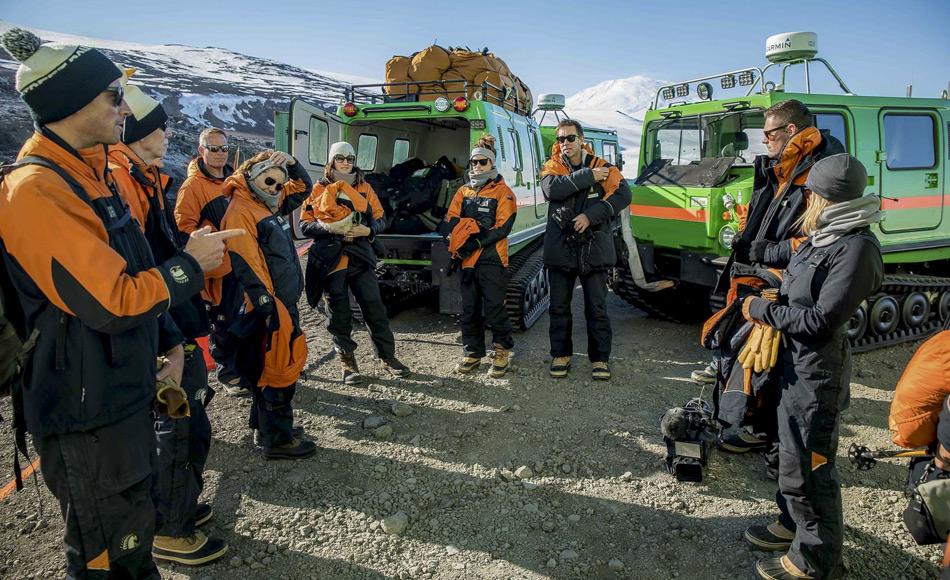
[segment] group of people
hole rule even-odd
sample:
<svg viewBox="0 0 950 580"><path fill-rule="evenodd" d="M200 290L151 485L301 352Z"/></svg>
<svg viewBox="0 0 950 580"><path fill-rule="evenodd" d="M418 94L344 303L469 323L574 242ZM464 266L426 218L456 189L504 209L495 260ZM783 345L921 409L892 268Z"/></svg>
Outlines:
<svg viewBox="0 0 950 580"><path fill-rule="evenodd" d="M377 357L395 378L410 372L396 357L395 341L375 273L386 217L377 196L357 166L354 148L344 141L331 145L323 177L316 184L292 155L268 149L231 168L227 134L220 129L205 129L173 208L165 202L171 181L162 171L169 135L166 110L100 51L80 46L44 45L31 33L16 28L3 35L2 46L20 63L15 85L32 113L37 128L0 181L0 249L4 271L23 317L11 316L10 293L4 293L4 309L25 336L22 376L13 392L42 463L44 481L62 505L68 577L159 577L154 558L196 566L222 557L228 546L197 529L213 517L212 507L199 502L212 433L206 410L214 394L198 338L209 335L219 385L229 394L253 396L248 422L256 444L267 459L311 457L317 447L293 421L293 396L308 353L297 304L304 293L311 308L323 303L346 385L361 380L352 334L351 293L360 307ZM755 192L724 276L731 311L746 327L784 338L775 371L733 372L739 357L723 348L713 373L719 378L740 374L747 398L730 399L733 424L755 426L723 444L741 452L776 445L779 521L749 528L744 537L759 549L785 551L785 555L757 563L760 578L821 578L841 575L843 530L840 485L835 467L840 412L847 407L851 358L844 327L855 307L879 286L883 274L880 246L868 227L879 219L878 207L863 195L868 176L861 163L813 125L803 104L789 100L766 111L765 141L770 158L756 160ZM583 289L591 377L610 379L611 328L606 306L607 272L617 261L614 239L618 215L630 202L630 189L617 169L593 154L577 121L560 122L551 156L541 170L541 188L549 205L543 255L551 287L550 376L568 376L573 355L571 301L577 283ZM495 140L484 135L470 152L468 182L458 189L439 228L453 257L450 273L461 277L463 351L457 372L474 373L488 353L484 327L490 327L493 351L488 375L501 378L510 370L514 343L505 304L509 236L517 216L516 198L496 169ZM311 240L304 272L291 231L291 215L299 208L301 232ZM930 429L939 452L930 473L948 468L947 440L937 445L935 418ZM772 268L777 295L765 298L769 276L742 268ZM941 438L950 426L945 417L938 425Z"/></svg>

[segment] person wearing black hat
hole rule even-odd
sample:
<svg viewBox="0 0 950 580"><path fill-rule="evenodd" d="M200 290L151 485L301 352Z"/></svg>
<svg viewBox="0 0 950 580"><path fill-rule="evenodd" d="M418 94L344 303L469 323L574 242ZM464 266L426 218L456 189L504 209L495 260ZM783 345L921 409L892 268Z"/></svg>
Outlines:
<svg viewBox="0 0 950 580"><path fill-rule="evenodd" d="M180 385L188 402L189 412L184 416L170 416L168 412L155 412L155 433L158 456L156 496L158 517L153 548L153 557L188 565L204 564L223 556L228 548L224 540L208 537L195 528L208 522L213 514L210 504L197 502L203 487L203 473L212 440L211 425L204 408L213 395L202 350L195 340L209 333L210 323L201 295L195 295L187 302L171 309L169 314L183 336L184 368ZM121 143L111 146L109 151L110 167L121 194L129 204L130 212L142 228L155 259L160 262L180 251L178 230L165 202L165 194L172 180L159 170L163 166L170 130L167 126L168 117L162 105L134 84L126 84L124 97L133 114L127 118Z"/></svg>
<svg viewBox="0 0 950 580"><path fill-rule="evenodd" d="M225 238L241 233L197 231L184 248L163 262L155 263L145 238L119 194L107 166L106 147L119 141L129 109L124 100L123 71L97 50L86 47L43 43L34 34L14 27L0 38L0 43L19 64L15 86L36 122L36 130L20 150L17 163L3 169L0 191L0 249L4 277L15 293L4 293L4 311L18 313L17 328L21 336L36 340L24 363L20 386L12 390L41 461L44 482L60 502L65 528L66 575L70 578L159 578L151 553L156 514L151 492L155 451L151 407L181 381L183 360L168 309L186 302L203 288L203 272L221 265ZM16 421L17 440L23 442L23 423ZM156 374L158 353L165 353L164 362Z"/></svg>
<svg viewBox="0 0 950 580"><path fill-rule="evenodd" d="M807 208L797 223L806 240L793 252L791 239L780 243L754 242L752 250L761 255L766 265L785 268L777 302L751 295L742 304L743 313L750 322L770 327L781 334L785 342L779 364L782 369L781 398L778 411L779 435L779 491L776 498L781 514L778 521L766 526L752 526L745 531L745 539L759 550L786 551L786 555L757 561L755 570L760 579L835 578L842 574L843 518L839 478L835 467L840 413L848 407L852 352L846 335L846 323L859 304L878 289L884 277L880 245L869 226L880 221L879 197L863 195L867 182L867 171L857 159L843 152L823 159L813 165L806 182Z"/></svg>

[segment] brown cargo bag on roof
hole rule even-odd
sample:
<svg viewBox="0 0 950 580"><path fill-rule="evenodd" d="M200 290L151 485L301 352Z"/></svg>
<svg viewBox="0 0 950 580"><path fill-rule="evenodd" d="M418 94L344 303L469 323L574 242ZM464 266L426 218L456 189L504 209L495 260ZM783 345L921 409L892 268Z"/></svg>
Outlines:
<svg viewBox="0 0 950 580"><path fill-rule="evenodd" d="M394 56L386 62L385 73L385 81L387 84L392 83L401 83L411 81L409 74L409 70L412 60L410 57L402 56ZM416 93L418 89L414 86L404 86L385 86L384 90L386 94L399 96Z"/></svg>
<svg viewBox="0 0 950 580"><path fill-rule="evenodd" d="M448 97L447 93L441 83L432 83L426 84L418 85L419 91L418 101L423 102L430 102L435 100L440 96Z"/></svg>
<svg viewBox="0 0 950 580"><path fill-rule="evenodd" d="M509 68L505 62L499 57L490 52L487 56L490 64L493 70L503 76L513 76Z"/></svg>
<svg viewBox="0 0 950 580"><path fill-rule="evenodd" d="M474 91L471 87L471 83L460 73L453 69L449 69L442 75L443 86L446 93L450 100L460 96L464 96L471 99ZM468 81L469 87L467 91L465 87Z"/></svg>
<svg viewBox="0 0 950 580"><path fill-rule="evenodd" d="M443 47L436 45L432 45L413 56L411 64L409 68L408 75L412 80L421 82L428 81L433 81L441 79L444 72L450 68L450 61L449 54Z"/></svg>
<svg viewBox="0 0 950 580"><path fill-rule="evenodd" d="M457 71L461 74L468 80L473 81L479 74L492 70L491 66L487 57L479 52L475 52L463 49L455 49L450 53L451 61L451 68Z"/></svg>

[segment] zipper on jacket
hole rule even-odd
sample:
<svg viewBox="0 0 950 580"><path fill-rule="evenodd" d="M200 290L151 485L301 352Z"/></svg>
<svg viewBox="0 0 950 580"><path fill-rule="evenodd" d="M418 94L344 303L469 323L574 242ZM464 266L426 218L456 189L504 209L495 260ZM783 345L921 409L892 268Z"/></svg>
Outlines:
<svg viewBox="0 0 950 580"><path fill-rule="evenodd" d="M60 310L56 335L55 336L55 371L66 371L66 348L67 328L68 322L66 313Z"/></svg>

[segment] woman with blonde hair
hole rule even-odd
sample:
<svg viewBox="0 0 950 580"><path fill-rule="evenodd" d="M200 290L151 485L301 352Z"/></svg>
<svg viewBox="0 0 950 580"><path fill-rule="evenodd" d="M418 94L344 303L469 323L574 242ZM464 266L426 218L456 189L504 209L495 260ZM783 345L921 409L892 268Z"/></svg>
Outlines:
<svg viewBox="0 0 950 580"><path fill-rule="evenodd" d="M224 228L243 228L248 234L227 241L232 268L244 290L246 305L230 331L241 339L236 359L239 373L250 384L255 385L249 423L259 440L265 457L271 459L297 459L312 455L316 449L315 443L294 436L292 403L297 381L307 358L306 340L300 327L297 303L303 290L304 281L290 227L290 216L307 195L311 181L305 169L291 156L283 152L267 150L249 158L224 183L224 194L232 200L223 219Z"/></svg>
<svg viewBox="0 0 950 580"><path fill-rule="evenodd" d="M462 305L461 328L463 348L463 357L456 370L464 375L477 369L486 353L485 323L492 329L494 354L489 374L496 379L504 376L510 368L511 351L513 347L512 326L505 305L505 297L508 279L508 238L516 218L517 206L515 195L495 168L495 143L493 137L486 135L481 137L471 151L469 181L458 189L450 205L440 231L449 238L449 250L453 258L453 269L461 268L461 287Z"/></svg>
<svg viewBox="0 0 950 580"><path fill-rule="evenodd" d="M314 308L325 291L329 313L327 328L332 337L341 362L343 383L358 384L361 380L355 352L357 345L352 336L352 315L349 295L351 291L359 306L377 355L391 375L398 377L406 376L410 370L396 358L394 337L375 273L377 257L373 242L376 235L386 230L385 213L375 192L355 164L356 156L352 145L346 142L336 142L330 148L324 178L315 185L301 212L300 223L303 234L313 239L308 254L306 283L308 303Z"/></svg>
<svg viewBox="0 0 950 580"><path fill-rule="evenodd" d="M779 333L784 347L781 356L781 399L778 410L779 466L778 521L767 526L753 525L745 531L745 539L760 550L787 551L784 556L757 561L757 576L768 579L835 578L842 574L843 517L839 478L835 467L840 413L848 407L851 353L846 331L847 322L860 303L878 289L884 276L880 245L868 226L880 220L879 197L863 195L867 184L867 171L857 159L844 153L823 158L812 167L806 182L807 206L798 223L806 240L794 250L790 239L764 249L766 265L785 268L777 302L754 296L746 298L742 304L743 313L750 322L771 327L767 332Z"/></svg>

